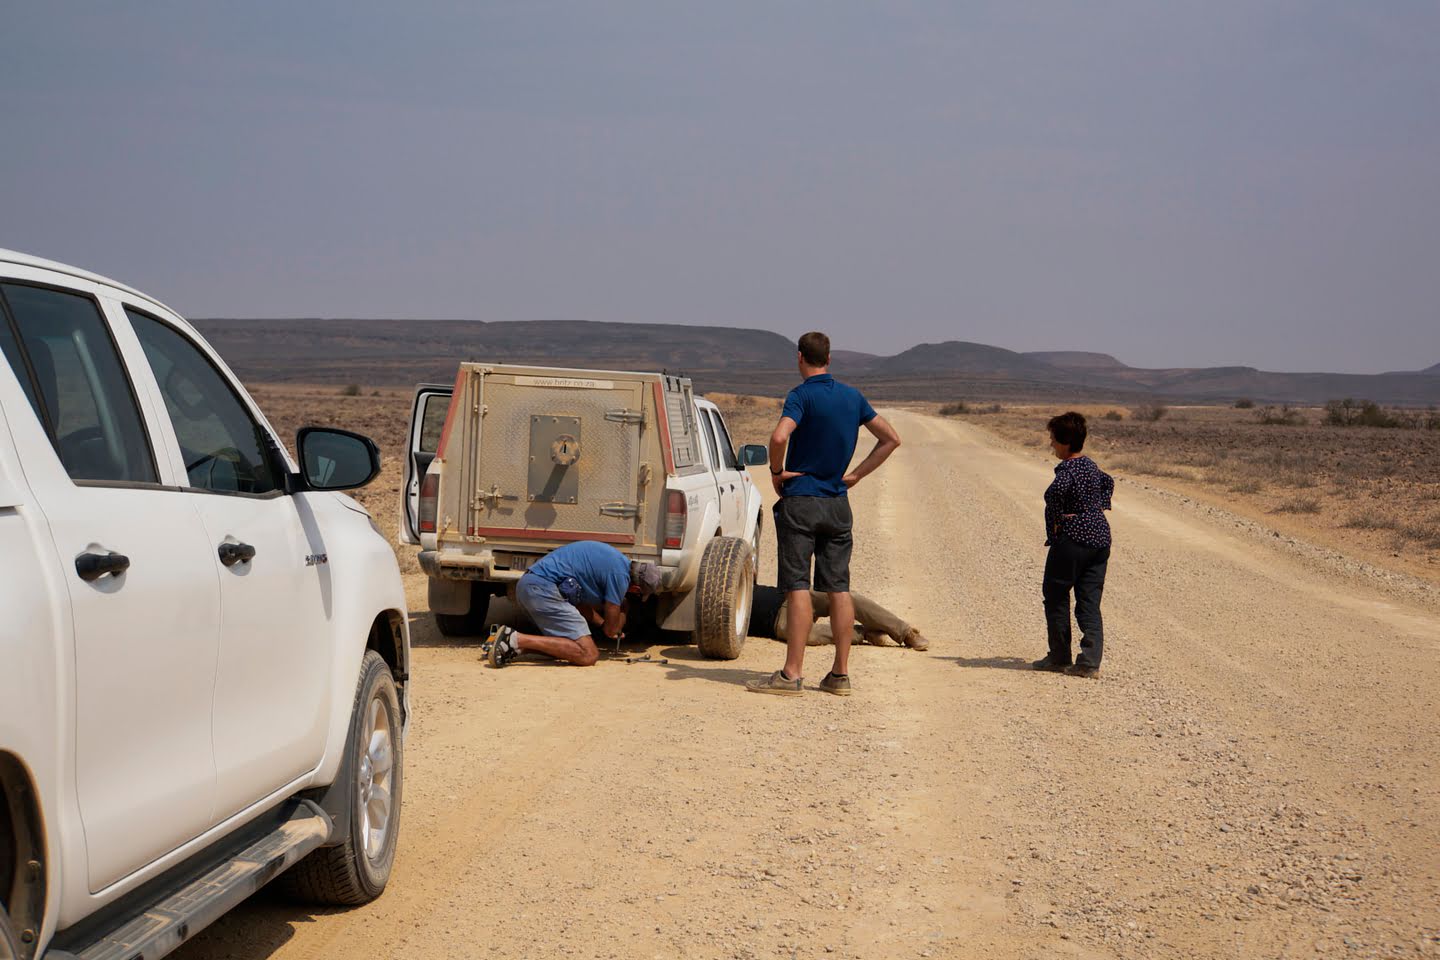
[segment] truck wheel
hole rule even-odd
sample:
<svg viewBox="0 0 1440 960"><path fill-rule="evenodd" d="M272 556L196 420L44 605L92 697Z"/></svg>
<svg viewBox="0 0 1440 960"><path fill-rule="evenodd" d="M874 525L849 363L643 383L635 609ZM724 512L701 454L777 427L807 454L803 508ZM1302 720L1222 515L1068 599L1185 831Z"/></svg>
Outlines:
<svg viewBox="0 0 1440 960"><path fill-rule="evenodd" d="M348 835L340 845L320 848L295 865L281 880L290 895L307 902L331 905L359 905L373 900L383 892L391 872L397 844L403 777L400 705L389 666L375 650L368 650L362 662L347 744L353 806Z"/></svg>
<svg viewBox="0 0 1440 960"><path fill-rule="evenodd" d="M0 908L0 960L18 960L22 957L21 946L11 926L8 915L3 908Z"/></svg>
<svg viewBox="0 0 1440 960"><path fill-rule="evenodd" d="M748 543L736 538L716 537L705 549L699 566L696 602L697 619L696 642L702 654L709 658L730 660L739 657L747 635L754 584L755 559Z"/></svg>
<svg viewBox="0 0 1440 960"><path fill-rule="evenodd" d="M470 610L464 614L435 614L436 623L441 634L448 637L460 637L483 636L491 595L479 582L472 582L471 591Z"/></svg>

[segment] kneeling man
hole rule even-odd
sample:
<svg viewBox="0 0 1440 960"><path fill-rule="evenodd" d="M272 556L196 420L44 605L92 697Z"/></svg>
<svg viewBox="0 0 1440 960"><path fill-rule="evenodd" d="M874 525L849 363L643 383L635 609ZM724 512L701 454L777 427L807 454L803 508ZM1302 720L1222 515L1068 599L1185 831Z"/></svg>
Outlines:
<svg viewBox="0 0 1440 960"><path fill-rule="evenodd" d="M625 600L633 586L643 602L660 589L661 575L655 564L634 563L613 547L599 542L579 541L557 549L539 561L517 582L516 600L543 633L539 635L524 634L508 626L499 629L487 653L492 667L503 667L524 652L538 652L582 667L596 664L599 655L590 624L600 626L605 637L613 641L621 636L626 619Z"/></svg>

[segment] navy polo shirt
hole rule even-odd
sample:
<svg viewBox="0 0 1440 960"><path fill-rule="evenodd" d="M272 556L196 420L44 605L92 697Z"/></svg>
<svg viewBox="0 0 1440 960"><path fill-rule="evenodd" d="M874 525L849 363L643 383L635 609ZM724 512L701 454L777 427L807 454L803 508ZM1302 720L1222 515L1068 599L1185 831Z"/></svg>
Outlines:
<svg viewBox="0 0 1440 960"><path fill-rule="evenodd" d="M830 374L819 374L808 378L788 393L782 413L796 422L797 426L791 435L784 469L806 475L786 481L783 487L783 496L844 497L848 493L842 479L848 469L856 447L858 428L876 417L876 412L857 389L837 381Z"/></svg>

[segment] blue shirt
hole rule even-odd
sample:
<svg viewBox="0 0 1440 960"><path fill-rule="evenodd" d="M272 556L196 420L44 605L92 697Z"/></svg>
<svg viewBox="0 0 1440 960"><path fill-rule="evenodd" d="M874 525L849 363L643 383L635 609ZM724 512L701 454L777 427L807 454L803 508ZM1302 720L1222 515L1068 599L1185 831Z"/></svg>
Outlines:
<svg viewBox="0 0 1440 960"><path fill-rule="evenodd" d="M568 601L599 607L603 603L618 605L622 602L630 585L630 561L618 550L607 544L591 541L578 541L558 548L530 567L529 573L555 583ZM563 582L568 578L579 586L575 596L568 596Z"/></svg>
<svg viewBox="0 0 1440 960"><path fill-rule="evenodd" d="M842 479L848 469L856 447L858 429L877 415L859 390L837 381L830 374L819 374L808 378L787 395L781 416L795 420L797 427L791 435L784 469L806 475L786 481L783 487L783 496L845 497L848 493Z"/></svg>

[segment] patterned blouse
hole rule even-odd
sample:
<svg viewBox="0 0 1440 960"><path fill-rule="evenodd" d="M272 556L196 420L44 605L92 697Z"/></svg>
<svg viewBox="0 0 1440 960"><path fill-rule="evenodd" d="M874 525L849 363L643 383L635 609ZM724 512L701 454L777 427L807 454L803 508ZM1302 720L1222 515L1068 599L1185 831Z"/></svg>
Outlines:
<svg viewBox="0 0 1440 960"><path fill-rule="evenodd" d="M1108 547L1111 543L1111 531L1103 511L1110 509L1114 486L1113 478L1099 469L1089 457L1081 456L1062 461L1054 467L1055 479L1044 494L1045 505L1046 545L1053 544L1062 535L1079 544L1094 548Z"/></svg>

